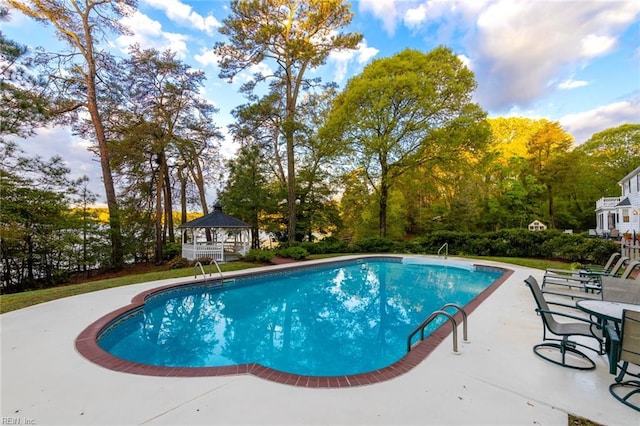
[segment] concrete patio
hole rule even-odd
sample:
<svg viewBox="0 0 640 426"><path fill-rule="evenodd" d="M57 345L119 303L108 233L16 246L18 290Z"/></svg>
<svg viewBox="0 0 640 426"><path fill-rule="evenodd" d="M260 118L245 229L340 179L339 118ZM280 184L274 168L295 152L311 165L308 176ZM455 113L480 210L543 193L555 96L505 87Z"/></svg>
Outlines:
<svg viewBox="0 0 640 426"><path fill-rule="evenodd" d="M534 311L535 303L523 280L530 274L541 280L543 271L483 261L479 263L514 269L514 274L469 316L469 343L460 342L460 355L452 354L450 339L445 340L431 355L410 372L391 380L373 385L338 389L309 389L279 384L248 375L217 377L149 377L116 372L95 365L76 352L74 342L82 330L98 318L129 303L136 294L148 289L183 280L168 280L111 289L58 300L1 315L1 405L2 424L127 425L253 424L378 425L389 424L566 425L569 413L606 425L640 425L640 414L616 401L609 394L608 387L614 380L605 357L589 353L598 366L592 371L575 371L554 365L534 356L532 346L542 340L542 324Z"/></svg>

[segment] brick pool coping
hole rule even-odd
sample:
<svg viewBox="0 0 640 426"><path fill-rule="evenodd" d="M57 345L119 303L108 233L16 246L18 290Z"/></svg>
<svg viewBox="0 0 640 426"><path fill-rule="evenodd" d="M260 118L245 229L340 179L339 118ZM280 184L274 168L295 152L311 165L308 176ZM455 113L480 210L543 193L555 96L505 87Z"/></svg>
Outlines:
<svg viewBox="0 0 640 426"><path fill-rule="evenodd" d="M448 320L426 338L416 343L404 357L391 365L371 372L353 375L324 377L318 376L308 376L286 373L255 363L216 367L165 367L132 362L113 356L101 348L97 343L100 332L115 320L142 306L149 296L166 289L195 283L195 281L158 287L141 293L133 298L131 304L118 309L102 317L83 330L75 341L75 347L80 354L92 362L110 370L140 375L167 377L196 377L250 374L266 380L288 385L311 388L335 388L360 386L378 383L392 379L410 371L426 358L453 330L451 324ZM494 266L474 265L480 267L503 271L503 275L463 307L467 315L471 313L513 274L513 270ZM462 314L457 313L453 316L458 324L462 319ZM234 276L225 276L226 279Z"/></svg>

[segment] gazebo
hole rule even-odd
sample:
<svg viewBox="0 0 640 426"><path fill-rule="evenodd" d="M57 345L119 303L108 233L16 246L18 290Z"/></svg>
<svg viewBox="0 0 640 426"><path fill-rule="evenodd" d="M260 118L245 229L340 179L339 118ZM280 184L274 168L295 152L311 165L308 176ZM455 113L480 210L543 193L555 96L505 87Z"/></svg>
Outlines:
<svg viewBox="0 0 640 426"><path fill-rule="evenodd" d="M221 205L217 204L213 207L213 212L178 226L182 229L182 257L191 260L202 258L208 258L215 259L218 263L234 259L238 256L246 254L250 248L251 238L251 226L240 220L223 213ZM211 238L206 238L209 233Z"/></svg>

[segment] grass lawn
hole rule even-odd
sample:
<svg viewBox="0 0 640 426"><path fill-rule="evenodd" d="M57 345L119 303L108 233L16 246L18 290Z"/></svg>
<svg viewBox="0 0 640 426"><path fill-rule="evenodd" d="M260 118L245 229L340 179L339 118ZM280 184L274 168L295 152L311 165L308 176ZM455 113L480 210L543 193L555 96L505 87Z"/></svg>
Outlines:
<svg viewBox="0 0 640 426"><path fill-rule="evenodd" d="M0 295L0 314L61 298L121 286L166 279L194 276L194 267L169 270L163 270L159 266L157 271L142 273L131 273L116 277L60 286L55 287L12 294ZM480 260L491 260L539 269L554 268L567 268L569 264L561 262L537 259L496 257L471 257ZM265 265L239 261L220 264L220 268L224 272L253 268ZM333 256L322 255L320 256L308 256L311 260Z"/></svg>

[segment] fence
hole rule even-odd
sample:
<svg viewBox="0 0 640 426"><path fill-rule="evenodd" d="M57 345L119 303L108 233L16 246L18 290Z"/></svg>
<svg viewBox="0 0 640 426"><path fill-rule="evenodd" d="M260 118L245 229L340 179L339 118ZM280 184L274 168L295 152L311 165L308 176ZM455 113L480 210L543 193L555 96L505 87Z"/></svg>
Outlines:
<svg viewBox="0 0 640 426"><path fill-rule="evenodd" d="M623 239L621 246L621 254L628 257L632 260L640 260L640 242L636 239L632 242L628 240Z"/></svg>

